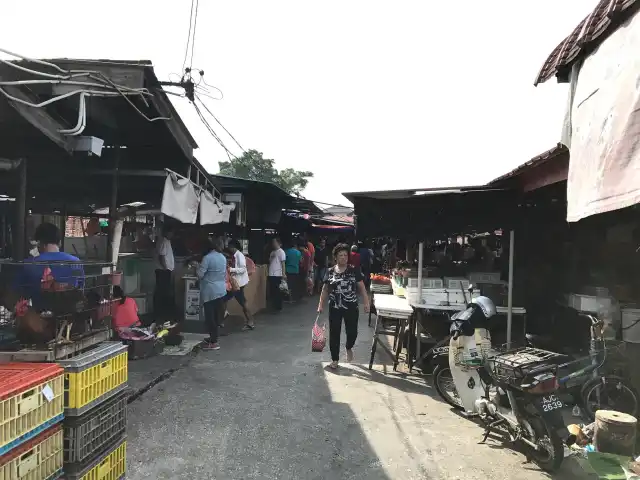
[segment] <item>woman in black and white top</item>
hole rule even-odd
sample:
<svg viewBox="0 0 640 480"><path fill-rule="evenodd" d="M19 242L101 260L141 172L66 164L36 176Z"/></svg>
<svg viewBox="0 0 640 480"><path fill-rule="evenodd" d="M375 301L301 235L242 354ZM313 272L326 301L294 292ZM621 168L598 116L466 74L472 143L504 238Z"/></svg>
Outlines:
<svg viewBox="0 0 640 480"><path fill-rule="evenodd" d="M338 367L341 328L344 319L347 340L346 342L347 362L352 361L353 357L352 349L356 341L359 314L357 293L358 289L362 295L365 314L369 312L369 301L361 270L349 265L349 246L345 244L338 244L333 250L333 254L335 265L328 270L325 276L324 283L318 307L318 313L322 313L325 302L329 299L329 339L332 362L330 366L334 369Z"/></svg>

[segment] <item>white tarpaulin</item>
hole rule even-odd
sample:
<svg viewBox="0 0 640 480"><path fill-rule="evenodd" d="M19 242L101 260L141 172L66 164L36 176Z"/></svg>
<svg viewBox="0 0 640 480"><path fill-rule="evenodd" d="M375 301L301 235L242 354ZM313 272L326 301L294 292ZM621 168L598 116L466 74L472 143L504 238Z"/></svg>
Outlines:
<svg viewBox="0 0 640 480"><path fill-rule="evenodd" d="M235 209L235 204L224 204L213 196L213 194L207 191L203 191L200 200L200 225L212 224L216 224L224 222L228 223L230 219L230 212Z"/></svg>
<svg viewBox="0 0 640 480"><path fill-rule="evenodd" d="M165 183L162 201L161 212L166 215L176 219L183 223L196 224L200 196L196 191L194 184L189 179L178 177L174 172L168 172Z"/></svg>
<svg viewBox="0 0 640 480"><path fill-rule="evenodd" d="M640 15L636 14L598 47L596 51L585 59L578 76L571 114L571 139L567 194L567 221L574 222L592 215L627 207L640 202Z"/></svg>

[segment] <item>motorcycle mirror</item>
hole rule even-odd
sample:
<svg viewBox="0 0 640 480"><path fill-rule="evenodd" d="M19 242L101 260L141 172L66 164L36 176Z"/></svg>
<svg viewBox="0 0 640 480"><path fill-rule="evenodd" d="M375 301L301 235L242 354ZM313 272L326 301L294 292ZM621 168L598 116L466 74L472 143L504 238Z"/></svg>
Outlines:
<svg viewBox="0 0 640 480"><path fill-rule="evenodd" d="M469 293L472 293L474 289L474 285L472 284L470 284L468 288Z"/></svg>

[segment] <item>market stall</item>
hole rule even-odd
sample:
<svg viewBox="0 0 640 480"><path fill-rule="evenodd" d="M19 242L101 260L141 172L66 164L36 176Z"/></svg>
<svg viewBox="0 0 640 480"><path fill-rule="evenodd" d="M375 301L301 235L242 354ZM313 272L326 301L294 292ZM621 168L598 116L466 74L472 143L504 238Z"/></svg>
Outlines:
<svg viewBox="0 0 640 480"><path fill-rule="evenodd" d="M442 190L403 191L348 193L346 197L354 203L357 217L358 235L367 238L389 236L411 238L439 238L447 240L469 232L492 232L499 228L515 226L518 212L517 192L485 187L468 187ZM393 287L396 294L405 294L407 303L415 313L409 321L409 336L406 345L416 344L416 352L408 351L407 361L412 367L414 356L420 358L422 324L420 320L425 313L437 313L446 317L449 313L464 309L471 297L481 294L477 288L472 292L467 291L470 284L467 274L450 277L442 275L443 269L425 273L424 239L418 245L417 276L402 285L394 280ZM506 343L512 342L514 310L517 314L526 314L526 309L522 307L514 309L513 300L513 257L515 249L515 235L512 230L508 252L509 257L507 289L507 305L503 306L496 302L506 317ZM449 266L450 270L461 272L460 265L465 262L458 262ZM518 335L524 339L524 321ZM403 338L398 348L402 348Z"/></svg>

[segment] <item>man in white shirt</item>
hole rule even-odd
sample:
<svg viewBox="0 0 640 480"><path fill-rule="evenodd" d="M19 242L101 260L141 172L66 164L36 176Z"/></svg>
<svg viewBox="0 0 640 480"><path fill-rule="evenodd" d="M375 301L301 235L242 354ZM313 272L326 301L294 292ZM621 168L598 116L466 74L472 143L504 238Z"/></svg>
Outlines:
<svg viewBox="0 0 640 480"><path fill-rule="evenodd" d="M246 258L242 252L240 243L235 239L231 239L228 244L228 248L234 257L234 266L230 269L230 273L237 282L239 289L235 291L229 291L224 298L225 304L234 297L242 307L245 318L245 325L243 328L244 331L250 331L255 328L255 324L248 307L244 291L245 286L249 283L249 277L246 262Z"/></svg>
<svg viewBox="0 0 640 480"><path fill-rule="evenodd" d="M269 259L268 280L269 296L273 310L277 312L282 310L282 294L280 290L280 285L283 278L286 279L286 269L285 267L286 255L281 246L280 238L276 237L272 241L272 250Z"/></svg>
<svg viewBox="0 0 640 480"><path fill-rule="evenodd" d="M156 281L154 293L154 315L157 320L171 320L175 312L172 276L175 267L175 263L171 241L173 237L173 232L170 227L165 226L161 235L157 239L155 247L156 264L155 277Z"/></svg>

